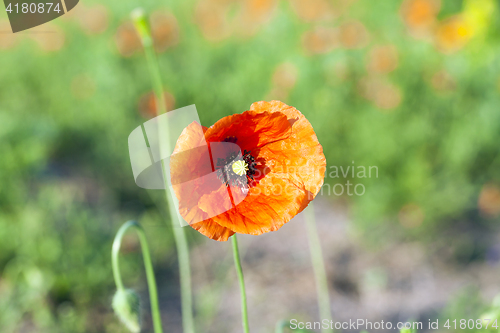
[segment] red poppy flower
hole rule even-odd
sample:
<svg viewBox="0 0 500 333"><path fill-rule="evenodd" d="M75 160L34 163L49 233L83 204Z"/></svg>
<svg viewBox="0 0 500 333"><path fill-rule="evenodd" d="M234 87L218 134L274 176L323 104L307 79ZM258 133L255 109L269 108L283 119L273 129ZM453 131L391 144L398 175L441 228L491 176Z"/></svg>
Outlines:
<svg viewBox="0 0 500 333"><path fill-rule="evenodd" d="M305 208L315 197L323 183L326 162L322 148L310 123L298 110L279 101L265 102L253 103L249 111L222 118L209 128L203 127L194 122L185 128L177 141L170 163L172 186L179 202L179 211L182 216L192 227L211 239L225 241L235 233L258 235L277 230ZM232 150L222 143L234 143L238 151Z"/></svg>

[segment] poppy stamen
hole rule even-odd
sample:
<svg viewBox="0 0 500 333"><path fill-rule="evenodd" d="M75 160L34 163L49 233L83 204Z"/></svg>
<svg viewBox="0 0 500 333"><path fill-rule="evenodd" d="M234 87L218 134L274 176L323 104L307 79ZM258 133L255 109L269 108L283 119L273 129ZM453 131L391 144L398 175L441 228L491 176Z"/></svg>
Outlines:
<svg viewBox="0 0 500 333"><path fill-rule="evenodd" d="M243 189L248 189L249 185L254 185L254 176L256 172L256 168L257 164L254 157L251 155L250 151L245 150L241 159L237 159L237 152L230 152L226 158L218 158L216 166L218 174L217 178L227 186L237 186ZM223 139L223 142L237 143L237 138L233 136Z"/></svg>

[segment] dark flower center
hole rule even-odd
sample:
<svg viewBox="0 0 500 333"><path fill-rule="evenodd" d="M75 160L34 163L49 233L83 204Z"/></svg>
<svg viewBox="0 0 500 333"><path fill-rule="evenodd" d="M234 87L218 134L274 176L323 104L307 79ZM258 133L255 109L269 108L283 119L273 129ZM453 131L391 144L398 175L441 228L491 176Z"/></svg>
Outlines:
<svg viewBox="0 0 500 333"><path fill-rule="evenodd" d="M252 156L250 151L244 150L243 155L238 158L239 154L238 152L234 151L228 153L226 158L218 158L215 168L217 169L217 178L227 186L237 186L243 189L248 189L254 182L254 176L256 172L256 165L255 158ZM232 136L223 140L223 142L237 143L237 137Z"/></svg>

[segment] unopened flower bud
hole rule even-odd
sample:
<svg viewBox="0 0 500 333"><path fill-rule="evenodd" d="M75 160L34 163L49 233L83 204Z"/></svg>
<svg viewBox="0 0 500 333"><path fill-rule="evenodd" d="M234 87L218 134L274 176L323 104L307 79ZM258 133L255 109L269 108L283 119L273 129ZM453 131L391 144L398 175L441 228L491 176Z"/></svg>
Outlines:
<svg viewBox="0 0 500 333"><path fill-rule="evenodd" d="M122 289L117 291L113 297L112 306L116 314L120 319L123 323L131 332L136 333L140 332L141 327L140 312L140 299L136 292L131 289Z"/></svg>

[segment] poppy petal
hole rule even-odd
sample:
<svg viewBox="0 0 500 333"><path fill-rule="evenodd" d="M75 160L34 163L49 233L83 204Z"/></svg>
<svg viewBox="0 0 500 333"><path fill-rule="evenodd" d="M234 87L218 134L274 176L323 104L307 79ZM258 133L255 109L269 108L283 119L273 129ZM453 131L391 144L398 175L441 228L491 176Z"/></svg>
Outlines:
<svg viewBox="0 0 500 333"><path fill-rule="evenodd" d="M309 202L307 193L301 184L295 184L282 174L278 174L270 173L260 181L258 185L252 187L244 200L234 208L224 213L211 218L210 220L230 229L235 232L240 233L258 235L268 232L277 230L290 220L307 206Z"/></svg>
<svg viewBox="0 0 500 333"><path fill-rule="evenodd" d="M265 146L260 152L265 159L271 161L275 159L285 161L289 172L296 170L295 174L303 181L306 190L311 192L315 196L319 191L324 181L324 174L326 170L326 159L324 155L322 146L319 142L311 124L300 111L279 101L274 101L268 102L262 101L251 104L250 110L257 112L268 112L285 114L292 125L292 132L289 139Z"/></svg>
<svg viewBox="0 0 500 333"><path fill-rule="evenodd" d="M192 227L208 237L218 240L227 240L234 232L228 229L218 225L214 222L196 223L208 219L215 213L212 211L208 212L200 207L199 203L203 200L207 201L207 193L219 193L221 189L227 192L227 190L213 172L211 159L204 134L207 128L194 122L187 126L183 131L178 139L174 150L170 158L170 171L172 186L176 195L179 200L179 211L181 215ZM225 201L220 195L212 199L213 205L212 209L217 208L224 210L231 208L228 194ZM207 192L201 193L201 189Z"/></svg>
<svg viewBox="0 0 500 333"><path fill-rule="evenodd" d="M258 112L247 111L243 113L225 117L218 121L206 131L205 136L208 142L220 142L229 137L235 137L239 140L236 143L240 146L241 150L252 150L269 143L285 139L291 134L291 126L287 119L286 115L278 113Z"/></svg>
<svg viewBox="0 0 500 333"><path fill-rule="evenodd" d="M199 232L208 237L214 240L219 241L227 241L230 236L234 235L234 232L227 228L221 226L215 222L208 220L203 222L190 224L190 226Z"/></svg>

